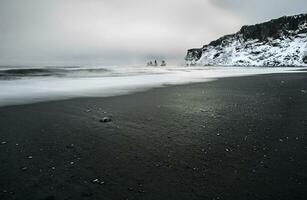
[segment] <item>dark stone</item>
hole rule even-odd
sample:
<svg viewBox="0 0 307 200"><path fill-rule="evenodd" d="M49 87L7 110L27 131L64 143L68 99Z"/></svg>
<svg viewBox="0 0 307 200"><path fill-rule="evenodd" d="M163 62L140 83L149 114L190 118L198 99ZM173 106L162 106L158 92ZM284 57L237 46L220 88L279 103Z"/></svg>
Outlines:
<svg viewBox="0 0 307 200"><path fill-rule="evenodd" d="M25 171L29 168L25 167L22 167L20 169L23 171Z"/></svg>
<svg viewBox="0 0 307 200"><path fill-rule="evenodd" d="M75 148L74 147L74 144L69 144L71 145L67 145L66 148L71 149Z"/></svg>
<svg viewBox="0 0 307 200"><path fill-rule="evenodd" d="M112 121L112 118L110 117L105 117L101 119L98 121L102 123L107 123Z"/></svg>
<svg viewBox="0 0 307 200"><path fill-rule="evenodd" d="M303 58L303 62L307 64L307 55Z"/></svg>

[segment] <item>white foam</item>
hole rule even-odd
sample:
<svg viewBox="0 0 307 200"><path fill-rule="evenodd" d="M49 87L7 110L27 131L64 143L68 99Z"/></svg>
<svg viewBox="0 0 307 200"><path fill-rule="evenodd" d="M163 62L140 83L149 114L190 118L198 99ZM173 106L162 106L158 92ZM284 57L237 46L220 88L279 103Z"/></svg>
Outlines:
<svg viewBox="0 0 307 200"><path fill-rule="evenodd" d="M7 80L0 80L0 106L23 104L45 101L69 99L79 97L104 97L127 94L156 87L160 87L171 84L181 84L210 81L225 77L246 76L260 74L283 73L290 73L297 69L303 68L258 68L250 67L246 68L240 67L169 67L159 68L137 67L105 67L109 71L105 72L96 72L87 74L83 73L71 77L68 69L66 76L30 77L24 77L19 79Z"/></svg>

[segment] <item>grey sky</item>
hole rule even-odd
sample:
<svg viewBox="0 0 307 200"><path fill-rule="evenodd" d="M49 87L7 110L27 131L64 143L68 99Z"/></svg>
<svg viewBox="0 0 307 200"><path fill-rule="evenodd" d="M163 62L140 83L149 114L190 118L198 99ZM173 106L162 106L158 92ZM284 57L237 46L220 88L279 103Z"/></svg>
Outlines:
<svg viewBox="0 0 307 200"><path fill-rule="evenodd" d="M248 23L257 23L280 17L286 15L294 15L298 14L307 13L307 4L306 0L209 0L214 4L219 7L229 11L237 13L241 18L245 18Z"/></svg>
<svg viewBox="0 0 307 200"><path fill-rule="evenodd" d="M132 64L140 63L152 58L163 58L177 62L181 62L187 49L200 46L225 34L235 32L243 25L257 22L286 15L302 13L307 10L306 0L166 0L158 0L152 1L142 0L12 0L0 0L0 64L50 64L94 64L98 63L107 64L121 64L125 63Z"/></svg>

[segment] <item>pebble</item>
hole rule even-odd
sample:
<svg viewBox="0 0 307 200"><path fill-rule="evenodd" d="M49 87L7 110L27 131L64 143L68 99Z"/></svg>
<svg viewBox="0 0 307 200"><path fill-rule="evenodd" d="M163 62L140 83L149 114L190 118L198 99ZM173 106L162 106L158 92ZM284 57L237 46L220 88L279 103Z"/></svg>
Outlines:
<svg viewBox="0 0 307 200"><path fill-rule="evenodd" d="M28 156L28 159L32 159L33 157L32 156Z"/></svg>
<svg viewBox="0 0 307 200"><path fill-rule="evenodd" d="M306 93L306 90L301 90L302 93Z"/></svg>
<svg viewBox="0 0 307 200"><path fill-rule="evenodd" d="M23 171L25 171L29 168L25 167L22 167L21 170Z"/></svg>
<svg viewBox="0 0 307 200"><path fill-rule="evenodd" d="M68 145L65 147L70 149L74 148L74 144L69 144L71 145Z"/></svg>
<svg viewBox="0 0 307 200"><path fill-rule="evenodd" d="M107 123L112 121L113 120L109 117L105 117L101 119L98 121L102 123Z"/></svg>
<svg viewBox="0 0 307 200"><path fill-rule="evenodd" d="M8 143L6 141L2 141L1 144L4 145Z"/></svg>
<svg viewBox="0 0 307 200"><path fill-rule="evenodd" d="M156 163L155 165L156 167L160 167L162 165L160 163Z"/></svg>
<svg viewBox="0 0 307 200"><path fill-rule="evenodd" d="M142 189L140 189L139 188L138 193L145 193L146 191Z"/></svg>
<svg viewBox="0 0 307 200"><path fill-rule="evenodd" d="M95 179L93 180L92 181L93 184L98 184L102 185L106 183L103 181L99 181L99 179Z"/></svg>
<svg viewBox="0 0 307 200"><path fill-rule="evenodd" d="M94 184L99 182L99 180L98 179L94 179L92 182L93 184L94 182Z"/></svg>

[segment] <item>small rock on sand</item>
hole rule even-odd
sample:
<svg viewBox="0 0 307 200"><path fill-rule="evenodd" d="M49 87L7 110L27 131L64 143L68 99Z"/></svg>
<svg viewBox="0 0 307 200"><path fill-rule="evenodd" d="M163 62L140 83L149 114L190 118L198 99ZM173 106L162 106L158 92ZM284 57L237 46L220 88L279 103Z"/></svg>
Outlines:
<svg viewBox="0 0 307 200"><path fill-rule="evenodd" d="M102 123L107 123L112 121L111 117L103 117L103 118L98 121Z"/></svg>
<svg viewBox="0 0 307 200"><path fill-rule="evenodd" d="M29 168L25 167L22 167L21 170L23 171L25 171Z"/></svg>
<svg viewBox="0 0 307 200"><path fill-rule="evenodd" d="M92 182L93 184L94 182L94 184L99 182L99 180L98 179L94 179Z"/></svg>
<svg viewBox="0 0 307 200"><path fill-rule="evenodd" d="M100 179L96 179L92 180L93 185L94 184L98 184L102 185L106 182L102 181L98 180Z"/></svg>
<svg viewBox="0 0 307 200"><path fill-rule="evenodd" d="M69 144L71 145L67 145L66 148L70 149L74 148L74 144Z"/></svg>

